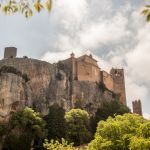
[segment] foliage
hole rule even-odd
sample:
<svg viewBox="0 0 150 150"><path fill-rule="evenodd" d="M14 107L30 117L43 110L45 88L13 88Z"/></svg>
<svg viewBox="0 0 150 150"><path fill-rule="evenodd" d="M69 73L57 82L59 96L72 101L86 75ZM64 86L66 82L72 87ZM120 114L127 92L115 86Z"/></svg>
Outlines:
<svg viewBox="0 0 150 150"><path fill-rule="evenodd" d="M30 149L31 145L35 144L34 143L34 141L40 141L46 137L47 130L45 128L45 122L38 113L33 110L30 108L26 107L26 108L17 112L13 114L9 121L9 123L10 127L9 127L7 135L5 139L4 146L5 149L17 150L17 148L24 150L26 150Z"/></svg>
<svg viewBox="0 0 150 150"><path fill-rule="evenodd" d="M52 140L49 142L47 141L49 140L45 140L44 144L43 145L46 150L78 150L75 148L73 148L73 144L71 143L70 145L67 141L66 142L63 138L61 142Z"/></svg>
<svg viewBox="0 0 150 150"><path fill-rule="evenodd" d="M63 62L59 61L57 64L57 66L58 70L62 70L65 71L65 66Z"/></svg>
<svg viewBox="0 0 150 150"><path fill-rule="evenodd" d="M120 94L117 94L112 91L106 87L106 86L103 82L99 82L98 85L101 92L104 93L106 91L110 92L112 94L112 98L119 98L120 96Z"/></svg>
<svg viewBox="0 0 150 150"><path fill-rule="evenodd" d="M1 1L0 3L0 7L1 11L3 11L6 15L13 14L17 12L21 13L26 17L31 17L33 15L33 11L35 10L38 12L39 12L43 9L45 9L49 11L51 11L52 7L52 0L44 0L44 2L43 2L40 0L32 0L34 1L26 0L18 0L20 1L14 0L9 0L7 1ZM34 10L33 9L34 7Z"/></svg>
<svg viewBox="0 0 150 150"><path fill-rule="evenodd" d="M130 109L126 106L120 103L118 99L114 100L108 101L102 101L102 104L101 105L97 110L94 116L91 117L90 120L92 130L93 134L96 132L97 123L102 120L106 120L109 116L114 117L116 116L114 115L122 115L126 113L129 113L130 111Z"/></svg>
<svg viewBox="0 0 150 150"><path fill-rule="evenodd" d="M148 22L150 21L150 5L146 5L144 10L142 12L143 15L145 15Z"/></svg>
<svg viewBox="0 0 150 150"><path fill-rule="evenodd" d="M30 81L30 79L27 74L24 73L22 76L22 77L25 81L26 82Z"/></svg>
<svg viewBox="0 0 150 150"><path fill-rule="evenodd" d="M2 66L0 69L0 73L11 73L15 74L19 76L23 75L22 74L20 71L15 68L11 66Z"/></svg>
<svg viewBox="0 0 150 150"><path fill-rule="evenodd" d="M39 113L35 112L35 111L28 107L26 107L26 108L20 111L19 111L12 116L10 122L10 123L13 127L17 127L16 126L26 131L28 131L34 135L36 137L45 137L46 132L44 128L45 128L46 123L45 122L41 117Z"/></svg>
<svg viewBox="0 0 150 150"><path fill-rule="evenodd" d="M56 78L59 80L63 80L64 78L64 77L61 72L59 72L56 74Z"/></svg>
<svg viewBox="0 0 150 150"><path fill-rule="evenodd" d="M23 133L20 135L16 134L18 133L11 133L13 132L9 133L6 137L3 145L3 149L6 150L21 150L19 149L24 150L30 150L31 142L32 139L31 138L27 133Z"/></svg>
<svg viewBox="0 0 150 150"><path fill-rule="evenodd" d="M48 138L51 139L60 139L64 137L65 137L66 126L65 117L64 119L65 114L65 110L63 108L56 104L53 105L49 107L49 112L47 116L46 115L45 119L47 123L47 124L46 128L48 129Z"/></svg>
<svg viewBox="0 0 150 150"><path fill-rule="evenodd" d="M102 82L100 82L99 85L100 90L103 92L105 92L106 89L107 91L107 89L104 83Z"/></svg>
<svg viewBox="0 0 150 150"><path fill-rule="evenodd" d="M0 139L3 134L4 136L4 134L6 130L6 125L4 123L0 123Z"/></svg>
<svg viewBox="0 0 150 150"><path fill-rule="evenodd" d="M30 79L27 74L22 74L21 71L20 71L15 68L11 66L2 66L0 69L0 74L3 73L12 73L17 75L21 77L26 81L24 82L28 82Z"/></svg>
<svg viewBox="0 0 150 150"><path fill-rule="evenodd" d="M75 108L77 109L80 108L78 109L83 109L84 102L82 101L84 100L77 99L75 102Z"/></svg>
<svg viewBox="0 0 150 150"><path fill-rule="evenodd" d="M150 138L146 139L142 137L138 137L134 136L136 137L132 137L130 143L129 148L130 146L130 150L150 150Z"/></svg>
<svg viewBox="0 0 150 150"><path fill-rule="evenodd" d="M89 141L90 139L90 135L91 137L89 130L89 115L85 110L77 109L74 109L70 110L70 111L66 113L65 117L67 124L67 138L69 142L73 142L76 145L80 145L85 143Z"/></svg>
<svg viewBox="0 0 150 150"><path fill-rule="evenodd" d="M145 119L141 116L132 114L125 114L122 116L119 115L114 118L110 117L105 121L100 121L98 124L97 130L95 135L95 139L89 144L89 150L103 150L101 149L108 150L133 150L148 150L150 147L150 134L149 136L150 121ZM148 134L145 133L149 132L148 133Z"/></svg>

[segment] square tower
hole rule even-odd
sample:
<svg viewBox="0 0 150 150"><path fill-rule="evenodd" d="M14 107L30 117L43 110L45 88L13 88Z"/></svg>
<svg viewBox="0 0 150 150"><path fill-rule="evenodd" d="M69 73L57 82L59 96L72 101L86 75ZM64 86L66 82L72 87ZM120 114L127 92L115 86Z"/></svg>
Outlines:
<svg viewBox="0 0 150 150"><path fill-rule="evenodd" d="M4 59L9 58L15 58L17 55L17 48L13 47L6 47L5 50L4 55Z"/></svg>
<svg viewBox="0 0 150 150"><path fill-rule="evenodd" d="M133 109L133 113L137 114L142 115L142 105L140 100L136 100L132 102Z"/></svg>
<svg viewBox="0 0 150 150"><path fill-rule="evenodd" d="M126 103L126 99L125 84L124 73L124 69L116 69L112 68L110 72L111 76L112 74L113 82L113 86L114 92L120 95L120 102L125 105L128 105Z"/></svg>

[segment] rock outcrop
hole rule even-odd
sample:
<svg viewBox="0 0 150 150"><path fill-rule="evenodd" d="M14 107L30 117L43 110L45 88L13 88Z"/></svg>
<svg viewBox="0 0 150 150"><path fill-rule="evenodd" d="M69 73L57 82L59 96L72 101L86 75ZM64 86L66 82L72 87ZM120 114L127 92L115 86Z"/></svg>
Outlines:
<svg viewBox="0 0 150 150"><path fill-rule="evenodd" d="M4 70L0 72L0 119L6 119L15 111L25 106L31 107L45 115L48 113L48 107L54 103L57 103L62 106L67 110L72 109L70 108L75 107L80 100L80 105L85 109L91 112L95 111L98 106L99 106L101 101L104 97L104 95L99 88L98 84L94 82L86 81L80 81L74 80L72 84L69 74L59 68L58 68L57 64L50 64L50 63L38 60L25 58L11 58L7 59L0 60L0 68L5 66ZM17 70L16 72L11 71L6 67L11 67ZM108 97L109 95L107 92L106 94ZM111 100L111 95L110 98Z"/></svg>

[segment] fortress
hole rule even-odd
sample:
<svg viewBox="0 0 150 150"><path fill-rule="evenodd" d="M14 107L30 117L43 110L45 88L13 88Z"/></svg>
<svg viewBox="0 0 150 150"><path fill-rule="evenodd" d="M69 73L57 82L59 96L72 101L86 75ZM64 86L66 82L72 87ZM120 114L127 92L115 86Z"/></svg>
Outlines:
<svg viewBox="0 0 150 150"><path fill-rule="evenodd" d="M122 69L116 69L112 68L109 74L105 71L101 70L98 65L96 60L91 56L93 55L84 55L80 57L76 58L75 57L74 53L72 53L70 58L69 58L66 60L62 61L62 62L71 73L72 75L72 82L73 80L86 81L90 81L99 83L100 82L105 84L106 88L115 93L119 95L120 95L120 100L122 104L126 105L126 98L125 89L124 70Z"/></svg>
<svg viewBox="0 0 150 150"><path fill-rule="evenodd" d="M5 48L4 59L0 60L0 99L0 119L6 118L13 112L25 106L31 107L39 111L44 115L48 113L48 107L54 103L57 103L63 107L67 110L71 109L76 107L76 104L80 102L80 107L81 107L92 113L94 113L101 104L103 100L109 101L114 99L118 97L120 102L124 105L127 105L126 100L125 84L124 73L124 69L116 69L112 68L109 73L103 70L98 66L97 62L92 55L85 55L76 58L73 52L68 59L62 60L55 64L51 64L47 62L28 58L27 56L22 58L17 58L17 49L14 47ZM140 111L135 111L136 114ZM138 107L133 107L136 109Z"/></svg>

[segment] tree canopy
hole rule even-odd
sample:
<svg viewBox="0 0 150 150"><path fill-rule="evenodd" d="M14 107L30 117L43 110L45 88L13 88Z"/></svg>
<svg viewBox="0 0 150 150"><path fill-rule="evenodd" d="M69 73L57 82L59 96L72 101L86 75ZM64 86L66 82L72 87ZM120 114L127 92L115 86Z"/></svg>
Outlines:
<svg viewBox="0 0 150 150"><path fill-rule="evenodd" d="M66 113L65 117L67 125L67 129L66 134L67 134L67 138L69 142L73 142L75 145L79 145L83 144L87 142L89 142L90 138L91 134L90 136L89 125L89 115L85 110L77 109L74 109L70 110L70 111Z"/></svg>
<svg viewBox="0 0 150 150"><path fill-rule="evenodd" d="M33 14L34 10L38 12L40 12L40 11L45 9L46 10L49 12L51 11L52 7L52 0L43 0L45 1L37 0L32 0L34 1L30 0L5 0L7 1L0 0L0 11L5 13L6 15L13 14L18 12L22 14L26 17L31 17Z"/></svg>
<svg viewBox="0 0 150 150"><path fill-rule="evenodd" d="M40 114L36 112L30 108L26 107L26 108L17 112L13 114L8 123L9 125L8 127L6 136L4 140L3 149L19 150L29 150L34 143L34 141L40 141L46 137L47 131L45 128L45 121L41 118Z"/></svg>
<svg viewBox="0 0 150 150"><path fill-rule="evenodd" d="M49 107L49 112L47 116L45 116L45 119L47 123L46 127L48 130L48 138L51 139L58 139L56 140L63 138L65 138L66 126L65 117L64 119L65 114L65 110L57 104L55 104Z"/></svg>
<svg viewBox="0 0 150 150"><path fill-rule="evenodd" d="M63 138L61 142L60 142L56 140L57 141L52 140L51 139L49 143L48 140L45 140L44 145L43 143L43 147L47 150L76 150L78 149L74 148L72 143L70 144L64 139Z"/></svg>
<svg viewBox="0 0 150 150"><path fill-rule="evenodd" d="M114 117L116 116L114 115L122 115L126 113L129 113L130 111L130 109L126 106L121 103L120 102L118 99L114 99L116 100L108 101L102 101L102 104L101 105L97 110L95 114L95 115L90 118L91 122L90 120L91 124L93 134L94 133L96 132L97 123L102 120L106 120L109 116Z"/></svg>
<svg viewBox="0 0 150 150"><path fill-rule="evenodd" d="M123 116L119 115L114 118L110 117L105 121L100 121L98 124L97 130L95 135L95 139L89 144L89 150L134 150L149 150L150 148L150 121L145 119L141 116L132 114L124 114Z"/></svg>

